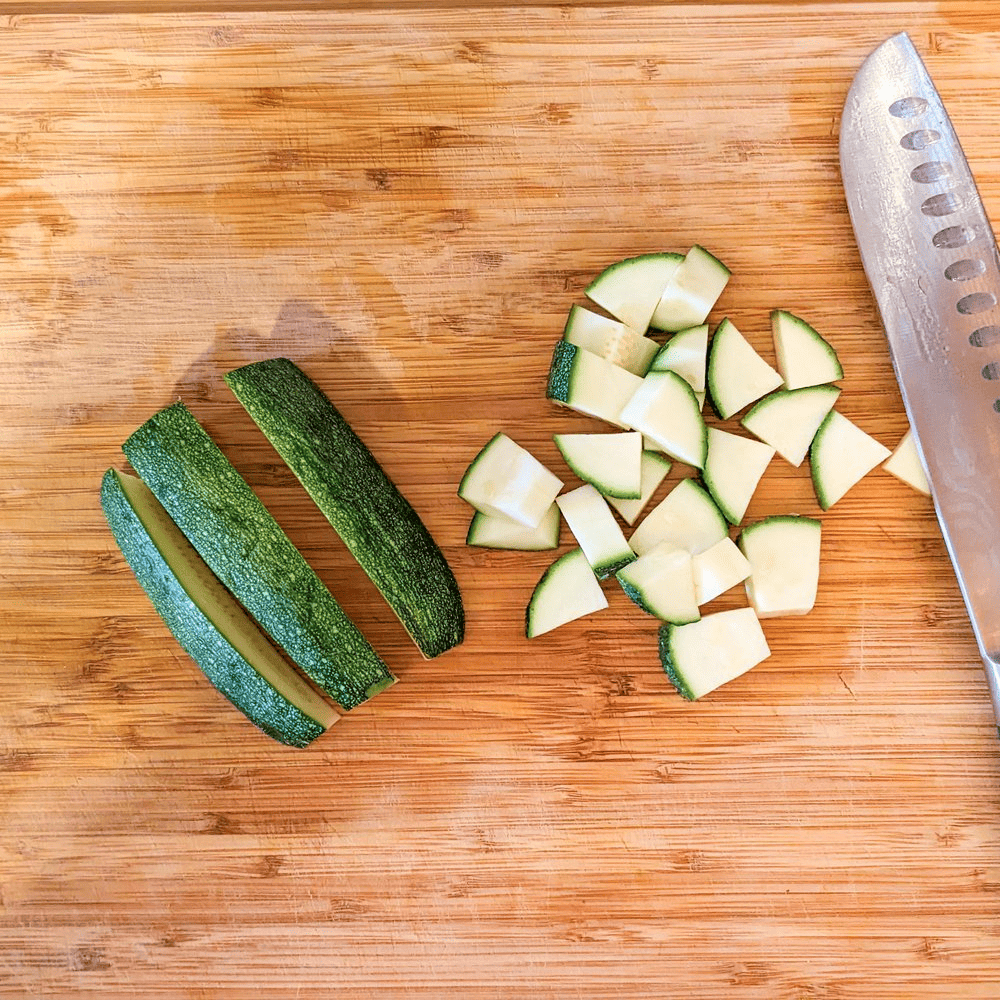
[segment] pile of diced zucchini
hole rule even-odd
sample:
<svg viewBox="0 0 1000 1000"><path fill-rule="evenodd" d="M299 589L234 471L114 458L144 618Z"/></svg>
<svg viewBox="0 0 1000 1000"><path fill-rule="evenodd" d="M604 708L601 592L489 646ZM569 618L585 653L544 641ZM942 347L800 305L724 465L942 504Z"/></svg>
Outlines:
<svg viewBox="0 0 1000 1000"><path fill-rule="evenodd" d="M588 305L573 304L552 355L545 396L555 404L609 424L603 433L555 433L553 443L580 484L568 489L562 478L501 431L471 460L457 493L475 509L467 536L468 545L521 550L558 549L563 521L576 543L545 569L526 606L526 635L531 639L610 606L602 581L613 579L634 603L660 621L659 652L664 671L684 698L696 699L749 670L771 654L760 619L806 614L813 608L819 586L821 519L792 512L744 522L754 494L774 457L798 467L808 458L818 507L825 512L878 465L918 490L930 493L910 432L892 452L836 409L844 373L836 350L808 321L779 308L770 313L773 366L729 317L709 322L732 275L728 267L699 245L685 253L650 253L620 261L601 272L585 289ZM711 612L702 610L722 594L742 584L747 606ZM673 467L687 468L651 510L646 510Z"/></svg>

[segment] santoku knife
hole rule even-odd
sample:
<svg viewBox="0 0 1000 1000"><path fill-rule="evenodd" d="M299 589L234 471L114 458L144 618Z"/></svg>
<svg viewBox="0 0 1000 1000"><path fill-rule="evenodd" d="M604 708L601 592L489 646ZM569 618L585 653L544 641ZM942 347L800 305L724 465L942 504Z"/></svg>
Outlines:
<svg viewBox="0 0 1000 1000"><path fill-rule="evenodd" d="M874 50L862 64L847 95L840 131L840 165L851 218L864 268L880 311L903 400L932 491L936 511L984 663L996 718L1000 721L1000 307L1000 263L995 238L961 145L929 74L907 35L898 33Z"/></svg>

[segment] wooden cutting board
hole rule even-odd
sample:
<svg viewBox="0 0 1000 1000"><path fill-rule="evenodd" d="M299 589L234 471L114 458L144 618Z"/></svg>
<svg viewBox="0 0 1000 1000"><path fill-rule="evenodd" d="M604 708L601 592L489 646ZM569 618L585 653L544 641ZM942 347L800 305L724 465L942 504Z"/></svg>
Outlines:
<svg viewBox="0 0 1000 1000"><path fill-rule="evenodd" d="M610 609L531 642L522 637L524 603L552 555L481 551L463 545L470 512L454 495L462 470L487 438L502 428L573 484L550 436L600 425L545 403L545 371L567 311L602 267L634 253L707 245L735 272L720 307L769 358L768 310L783 306L809 319L837 347L847 372L839 408L890 447L906 423L846 213L837 164L838 117L852 75L868 51L896 30L909 29L945 96L993 218L1000 218L1000 38L994 5L969 2L438 9L177 13L11 15L0 22L4 110L0 118L0 342L3 352L0 613L0 992L6 997L254 998L720 998L856 1000L996 998L1000 974L1000 748L981 667L928 499L876 471L825 515L820 599L810 617L766 622L772 656L749 674L693 705L674 694L657 660L656 624L607 584ZM219 697L170 638L125 566L102 519L97 490L104 469L124 466L119 443L159 407L186 400L396 671L401 683L352 714L305 752L270 743ZM328 391L425 519L452 563L465 594L469 632L462 648L425 662L221 381L229 367L278 354L293 358ZM749 513L818 513L806 469L773 462ZM716 607L743 603L733 590Z"/></svg>

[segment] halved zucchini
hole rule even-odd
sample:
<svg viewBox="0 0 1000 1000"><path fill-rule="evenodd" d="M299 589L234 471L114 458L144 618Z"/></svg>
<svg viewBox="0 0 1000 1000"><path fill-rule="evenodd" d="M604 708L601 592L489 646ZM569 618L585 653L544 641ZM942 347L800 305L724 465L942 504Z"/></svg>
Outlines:
<svg viewBox="0 0 1000 1000"><path fill-rule="evenodd" d="M289 359L280 357L257 362L227 373L225 382L297 478L401 622L424 657L433 658L461 643L464 637L464 609L457 581L441 550L419 516L344 417L317 384Z"/></svg>
<svg viewBox="0 0 1000 1000"><path fill-rule="evenodd" d="M396 681L391 672L275 520L272 515L183 403L177 402L151 417L122 444L125 456L213 572L285 652L322 689L346 709L354 708Z"/></svg>
<svg viewBox="0 0 1000 1000"><path fill-rule="evenodd" d="M339 715L294 669L271 644L253 620L215 576L146 485L136 477L109 469L101 482L101 505L112 533L132 571L173 636L204 673L210 683L264 733L287 746L305 747L338 720Z"/></svg>

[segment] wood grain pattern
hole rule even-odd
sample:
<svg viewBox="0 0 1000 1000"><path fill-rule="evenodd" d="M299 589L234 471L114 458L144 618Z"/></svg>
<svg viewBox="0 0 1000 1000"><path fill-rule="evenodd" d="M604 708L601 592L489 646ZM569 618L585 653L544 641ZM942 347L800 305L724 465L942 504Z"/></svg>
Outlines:
<svg viewBox="0 0 1000 1000"><path fill-rule="evenodd" d="M996 998L1000 974L1000 751L981 667L929 503L885 474L874 473L826 515L819 605L808 619L765 623L774 655L750 674L693 706L673 695L656 660L655 625L609 586L610 610L529 643L521 636L524 603L549 556L477 551L463 545L469 513L453 493L468 459L500 427L566 475L550 435L594 425L541 398L551 346L588 279L619 257L704 242L735 270L724 308L766 355L768 310L779 305L807 316L837 346L848 373L841 409L890 445L906 424L840 191L835 144L843 95L861 58L889 33L910 29L947 100L993 219L1000 218L1000 47L992 5L964 3L518 8L228 14L15 15L0 21L5 108L0 118L0 335L7 379L0 406L0 528L5 556L0 576L0 996L245 1000L255 997L653 998L829 1000ZM214 693L168 636L120 559L98 509L98 481L135 425L178 396L202 419L402 679L303 753L270 744ZM422 515L452 561L466 597L469 631L463 648L426 663L221 382L228 367L280 353L294 358L327 389ZM774 463L750 512L817 511L806 471Z"/></svg>

